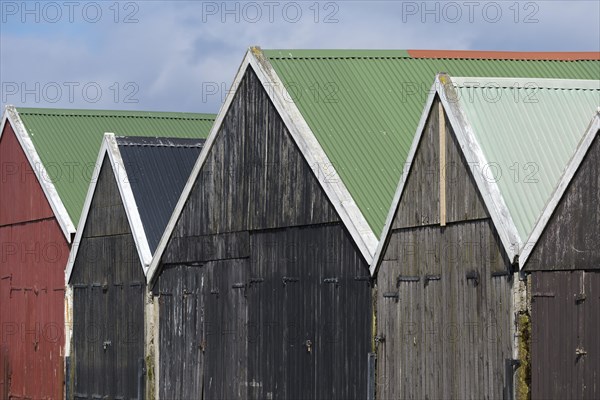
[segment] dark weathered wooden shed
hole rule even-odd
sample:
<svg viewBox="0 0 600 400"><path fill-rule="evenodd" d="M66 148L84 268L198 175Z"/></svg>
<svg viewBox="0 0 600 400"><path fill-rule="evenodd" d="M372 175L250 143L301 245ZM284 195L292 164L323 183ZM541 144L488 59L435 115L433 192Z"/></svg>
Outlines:
<svg viewBox="0 0 600 400"><path fill-rule="evenodd" d="M154 251L202 147L205 139L187 139L131 137L116 137L112 134L106 134L97 160L98 172L90 187L67 268L67 279L73 291L73 335L68 392L74 399L109 398L144 398L146 387L145 358L145 313L146 273Z"/></svg>
<svg viewBox="0 0 600 400"><path fill-rule="evenodd" d="M563 399L568 398L595 399L600 397L600 168L600 114L596 114L588 126L587 130L549 203L533 231L520 258L520 263L531 281L531 363L532 369L531 384L532 399Z"/></svg>
<svg viewBox="0 0 600 400"><path fill-rule="evenodd" d="M70 329L70 311L65 312L65 270L72 241L93 171L96 157L104 132L114 130L129 135L138 135L140 131L152 136L205 137L214 119L214 115L177 113L19 108L7 106L2 118L0 133L0 324L2 331L0 349L0 398L64 398L64 356L69 353L70 340L65 340L65 326Z"/></svg>
<svg viewBox="0 0 600 400"><path fill-rule="evenodd" d="M285 101L281 91L270 91L266 86L277 76L260 55L249 51L234 82L235 92L230 95L218 118L157 252L160 262L153 262L149 276L159 303L159 354L157 367L160 398L360 398L366 396L371 313L370 284L367 257L375 239L344 185L330 170L330 180L324 179L322 166L328 165L327 155L301 119L293 104Z"/></svg>
<svg viewBox="0 0 600 400"><path fill-rule="evenodd" d="M362 398L373 393L374 368L369 368L372 348L372 305L368 271L408 153L432 77L437 71L449 68L482 76L519 69L523 76L587 76L598 63L582 56L586 61L556 62L556 69L541 71L534 65L549 55L527 56L514 63L515 54L488 56L394 51L265 51L253 47L247 54L239 70L230 93L156 252L148 277L159 300L157 370L160 396L203 398L238 397Z"/></svg>
<svg viewBox="0 0 600 400"><path fill-rule="evenodd" d="M600 95L598 81L503 78L452 78L442 73L435 81L410 153L407 169L400 183L375 260L377 299L377 398L513 398L515 369L522 363L520 376L525 387L517 385L520 395L527 392L527 339L521 330L520 317L527 316L526 287L518 276L520 251L560 180L561 175L575 151Z"/></svg>

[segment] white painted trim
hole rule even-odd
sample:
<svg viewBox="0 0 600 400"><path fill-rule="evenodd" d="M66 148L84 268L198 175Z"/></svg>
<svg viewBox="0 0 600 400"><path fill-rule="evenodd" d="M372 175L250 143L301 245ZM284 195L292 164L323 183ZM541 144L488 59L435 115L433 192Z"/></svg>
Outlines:
<svg viewBox="0 0 600 400"><path fill-rule="evenodd" d="M600 90L600 80L582 80L560 79L519 78L493 77L452 77L451 79L453 84L458 87L507 87L526 88L529 84L536 88L555 89L573 89L596 90Z"/></svg>
<svg viewBox="0 0 600 400"><path fill-rule="evenodd" d="M381 259L383 250L386 246L389 233L393 224L394 218L398 208L413 162L428 118L435 98L437 94L436 88L434 83L430 91L423 111L409 152L404 166L402 174L393 199L392 204L385 223L373 261L370 266L371 277L376 275Z"/></svg>
<svg viewBox="0 0 600 400"><path fill-rule="evenodd" d="M266 91L298 147L315 174L322 187L360 250L367 263L371 263L378 244L378 240L331 162L294 102L276 72L260 50L253 48L250 63L263 85L272 85L274 90ZM313 166L326 165L328 170L334 172L327 175L337 177L335 182L331 179L319 179L319 170L315 170Z"/></svg>
<svg viewBox="0 0 600 400"><path fill-rule="evenodd" d="M105 133L105 139L107 146L108 154L111 161L112 168L128 219L143 269L146 275L152 258L152 254L150 249L136 201L130 183L126 168L114 135L113 133Z"/></svg>
<svg viewBox="0 0 600 400"><path fill-rule="evenodd" d="M89 212L92 200L94 195L100 172L107 148L105 140L103 140L100 149L90 183L83 207L76 233L69 256L65 272L65 281L68 286L77 254Z"/></svg>
<svg viewBox="0 0 600 400"><path fill-rule="evenodd" d="M112 169L126 213L144 273L147 272L152 256L139 213L135 199L133 195L125 167L113 133L105 133L96 162L93 176L88 189L77 231L69 257L65 274L66 282L68 284L70 280L80 244L96 189L96 187L105 157L108 156L111 169Z"/></svg>
<svg viewBox="0 0 600 400"><path fill-rule="evenodd" d="M529 237L526 242L522 244L519 259L519 268L523 269L548 223L562 199L573 178L583 161L600 130L600 111L595 114L590 122L574 154L565 169L557 187L555 189L543 212L537 221Z"/></svg>
<svg viewBox="0 0 600 400"><path fill-rule="evenodd" d="M72 236L75 232L75 227L53 183L48 179L43 178L49 176L21 119L15 106L7 105L5 111L2 121L2 126L0 132L0 138L7 120L8 120L20 144L41 187L68 243L72 242Z"/></svg>
<svg viewBox="0 0 600 400"><path fill-rule="evenodd" d="M283 120L293 139L310 166L319 165L327 165L338 176L328 158L296 106L293 102L289 101L291 97L278 76L259 48L251 48L247 52L238 70L232 86L223 105L220 110L206 142L195 165L155 252L147 277L148 283L153 282L158 273L160 260L201 169L205 162L210 152L242 79L248 67L250 65L263 85L269 84L271 88L266 92ZM340 179L336 182L325 182L317 177L319 182L349 231L366 261L371 264L378 241L347 189Z"/></svg>
<svg viewBox="0 0 600 400"><path fill-rule="evenodd" d="M146 277L148 283L153 282L159 272L158 267L169 240L196 181L201 169L205 162L211 149L212 149L220 128L229 109L249 63L249 50L245 56L237 72L234 80L231 86L232 90L228 91L225 101L222 105L204 145L183 190L156 249Z"/></svg>
<svg viewBox="0 0 600 400"><path fill-rule="evenodd" d="M437 74L436 79L436 86L460 147L468 162L476 162L481 167L489 164L476 138L474 131L458 101L454 100L458 98L455 91L453 80L446 74ZM516 260L521 240L513 220L497 183L486 180L481 173L471 173L475 181L483 200L505 249L507 255L513 264Z"/></svg>
<svg viewBox="0 0 600 400"><path fill-rule="evenodd" d="M450 122L461 150L468 162L477 162L480 166L487 165L487 161L468 121L458 102L447 100L457 98L454 93L446 93L454 90L454 82L447 74L437 74L416 132L407 160L408 170L404 171L393 201L373 262L369 268L372 275L376 275L385 248L394 218L419 145L435 96L438 95ZM483 178L482 174L471 173L488 211L497 230L506 252L513 263L521 241L518 232L502 196L498 186L495 182L489 182Z"/></svg>

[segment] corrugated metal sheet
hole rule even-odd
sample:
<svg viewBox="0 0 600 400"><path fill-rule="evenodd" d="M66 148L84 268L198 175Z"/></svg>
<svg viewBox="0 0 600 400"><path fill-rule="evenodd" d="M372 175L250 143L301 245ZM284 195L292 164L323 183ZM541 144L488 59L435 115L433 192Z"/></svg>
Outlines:
<svg viewBox="0 0 600 400"><path fill-rule="evenodd" d="M498 184L522 240L527 240L536 221L550 197L600 103L600 81L590 81L586 83L571 81L552 82L548 80L520 79L501 80L470 78L462 78L456 88L460 103L490 166L489 170L480 172Z"/></svg>
<svg viewBox="0 0 600 400"><path fill-rule="evenodd" d="M192 138L207 138L216 116L208 114L89 110L73 110L18 108L18 112L45 167L74 224L78 223L100 145L105 132L116 132L125 136L146 136Z"/></svg>
<svg viewBox="0 0 600 400"><path fill-rule="evenodd" d="M428 94L436 73L445 72L457 76L480 76L597 79L600 68L600 60L568 61L488 59L412 58L405 51L303 50L265 50L265 54L290 92L293 99L342 179L376 235L380 235ZM532 52L529 58L536 58Z"/></svg>
<svg viewBox="0 0 600 400"><path fill-rule="evenodd" d="M205 139L146 138L117 137L116 139L136 202L151 252L155 250L201 150Z"/></svg>

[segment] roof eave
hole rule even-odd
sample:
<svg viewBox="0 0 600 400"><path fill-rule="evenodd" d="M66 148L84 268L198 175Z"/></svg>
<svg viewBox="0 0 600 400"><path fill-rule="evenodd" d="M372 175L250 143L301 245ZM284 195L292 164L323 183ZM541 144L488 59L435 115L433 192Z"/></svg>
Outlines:
<svg viewBox="0 0 600 400"><path fill-rule="evenodd" d="M66 283L68 284L72 275L74 266L91 206L92 201L94 197L99 176L104 159L108 155L111 169L114 175L125 210L132 233L144 274L147 273L152 256L132 190L129 181L125 167L113 133L105 133L94 169L94 173L87 193L77 231L69 257L65 273Z"/></svg>
<svg viewBox="0 0 600 400"><path fill-rule="evenodd" d="M592 118L586 129L585 133L577 147L576 151L567 165L561 178L551 197L540 216L536 222L533 229L526 242L520 247L519 266L520 270L527 269L525 267L538 241L545 230L549 221L560 203L568 187L588 152L596 136L600 130L600 108Z"/></svg>
<svg viewBox="0 0 600 400"><path fill-rule="evenodd" d="M460 105L452 80L448 74L441 73L436 76L435 84L442 103L456 136L457 140L466 159L474 161L481 165L489 165L477 139L473 129ZM497 183L486 179L481 174L473 173L472 175L485 205L497 231L506 253L512 263L516 263L521 240L520 236Z"/></svg>
<svg viewBox="0 0 600 400"><path fill-rule="evenodd" d="M71 243L76 230L74 225L54 185L48 178L43 178L49 176L38 154L26 128L18 113L17 109L11 105L7 105L4 114L0 128L0 138L7 122L9 122L22 149L26 156L31 167L34 172L36 177L59 224L67 242Z"/></svg>
<svg viewBox="0 0 600 400"><path fill-rule="evenodd" d="M288 91L280 78L271 64L258 47L250 48L250 63L262 84L272 85L275 90L267 90L269 96L299 149L310 166L326 166L328 179L319 179L318 170L314 171L317 179L353 238L367 264L371 264L378 244L378 240L367 221L331 162L295 103L288 100L293 98ZM336 179L330 179L333 175Z"/></svg>
<svg viewBox="0 0 600 400"><path fill-rule="evenodd" d="M176 225L180 215L194 186L201 169L204 164L215 141L219 130L236 94L241 82L244 73L249 63L250 51L247 51L242 62L239 67L231 87L235 89L228 91L226 98L219 111L204 145L188 179L158 244L156 248L146 276L147 283L152 284L155 280L160 272L160 261Z"/></svg>
<svg viewBox="0 0 600 400"><path fill-rule="evenodd" d="M273 90L265 90L304 157L310 165L327 165L329 177L333 171L334 176L338 176L327 156L295 104L289 101L291 97L274 69L259 47L251 47L247 52L238 70L232 86L237 90L229 92L224 103L221 108L203 149L195 165L160 241L150 266L147 278L149 283L153 283L159 272L159 264L168 242L198 175L212 147L242 79L248 67L253 69L263 86L269 85ZM367 264L371 264L378 242L377 238L368 224L366 219L352 198L344 183L339 179L335 181L317 179L318 181L349 231Z"/></svg>
<svg viewBox="0 0 600 400"><path fill-rule="evenodd" d="M370 266L370 270L371 276L375 276L377 272L383 256L383 251L386 245L395 215L398 209L405 186L407 180L423 133L424 128L428 118L435 98L437 94L435 82L431 88L411 145L405 164L408 168L404 168L392 202L392 205L390 209L372 262Z"/></svg>

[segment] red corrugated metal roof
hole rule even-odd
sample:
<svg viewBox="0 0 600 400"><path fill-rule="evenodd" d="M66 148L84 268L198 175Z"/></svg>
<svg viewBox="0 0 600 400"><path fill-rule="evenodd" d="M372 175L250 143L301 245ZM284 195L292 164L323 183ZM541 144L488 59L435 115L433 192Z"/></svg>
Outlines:
<svg viewBox="0 0 600 400"><path fill-rule="evenodd" d="M565 61L588 60L600 60L600 52L525 52L503 51L481 51L459 50L407 50L408 54L413 58L428 58L469 59L494 59L517 60L544 60Z"/></svg>

